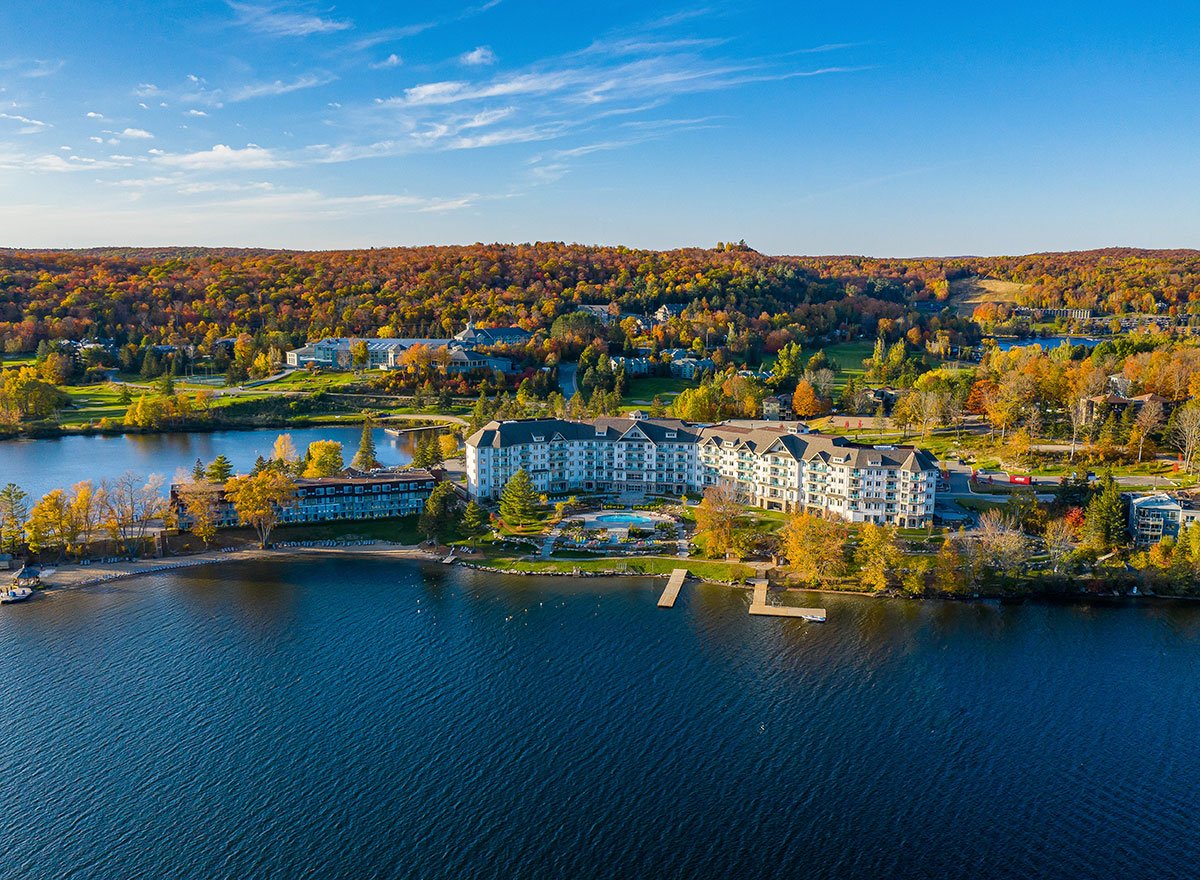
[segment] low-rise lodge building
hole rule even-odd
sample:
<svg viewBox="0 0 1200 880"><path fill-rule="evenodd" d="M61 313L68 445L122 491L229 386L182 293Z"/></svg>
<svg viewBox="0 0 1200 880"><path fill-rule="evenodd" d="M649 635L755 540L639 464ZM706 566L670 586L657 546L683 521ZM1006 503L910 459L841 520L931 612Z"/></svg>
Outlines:
<svg viewBox="0 0 1200 880"><path fill-rule="evenodd" d="M420 469L384 469L368 472L347 469L342 474L321 478L297 478L294 502L280 510L280 524L302 524L394 518L421 513L437 481L430 472ZM227 499L222 484L211 484L211 491L218 493L218 528L236 527L240 521L232 503ZM179 484L173 484L170 489L170 501L178 519L180 528L187 529L192 523L181 498Z"/></svg>
<svg viewBox="0 0 1200 880"><path fill-rule="evenodd" d="M731 424L695 425L676 420L614 417L583 421L540 419L490 422L466 440L467 487L470 497L491 500L498 498L508 480L520 469L527 471L537 491L550 494L595 493L679 496L727 483L746 504L779 511L820 510L850 522L888 523L904 527L920 527L932 521L939 468L929 452L906 446L863 446L843 438L798 433L782 427L744 427Z"/></svg>

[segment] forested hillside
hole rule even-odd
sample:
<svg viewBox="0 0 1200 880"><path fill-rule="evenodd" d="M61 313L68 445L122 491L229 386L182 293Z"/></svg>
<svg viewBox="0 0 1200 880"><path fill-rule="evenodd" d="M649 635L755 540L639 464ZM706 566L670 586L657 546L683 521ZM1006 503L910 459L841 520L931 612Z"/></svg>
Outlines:
<svg viewBox="0 0 1200 880"><path fill-rule="evenodd" d="M791 338L838 332L875 334L878 318L897 318L913 301L948 299L952 280L977 275L1022 282L1021 304L1039 307L1087 307L1109 314L1156 310L1176 314L1188 313L1200 282L1200 252L1111 250L1015 257L908 259L849 257L769 257L742 245L660 252L622 248L542 243L307 252L188 249L112 249L81 251L0 251L0 343L8 353L33 351L42 340L102 337L124 344L185 343L206 346L219 338L248 334L286 344L326 335L449 335L471 317L485 324L517 324L532 330L549 327L557 316L581 304L616 302L626 312L647 313L664 303L695 303L694 313L714 323L776 339L766 347L774 348Z"/></svg>

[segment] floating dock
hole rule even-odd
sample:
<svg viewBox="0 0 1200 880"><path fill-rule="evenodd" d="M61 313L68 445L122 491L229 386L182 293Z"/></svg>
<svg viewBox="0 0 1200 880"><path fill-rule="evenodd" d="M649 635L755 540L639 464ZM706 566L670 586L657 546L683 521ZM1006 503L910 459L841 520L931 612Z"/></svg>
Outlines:
<svg viewBox="0 0 1200 880"><path fill-rule="evenodd" d="M753 581L754 592L752 602L749 609L751 615L798 618L814 622L826 622L826 613L825 609L770 605L766 602L768 586L767 579L761 578Z"/></svg>
<svg viewBox="0 0 1200 880"><path fill-rule="evenodd" d="M670 576L667 585L658 602L658 607L665 608L673 607L686 578L688 574L687 569L675 569Z"/></svg>

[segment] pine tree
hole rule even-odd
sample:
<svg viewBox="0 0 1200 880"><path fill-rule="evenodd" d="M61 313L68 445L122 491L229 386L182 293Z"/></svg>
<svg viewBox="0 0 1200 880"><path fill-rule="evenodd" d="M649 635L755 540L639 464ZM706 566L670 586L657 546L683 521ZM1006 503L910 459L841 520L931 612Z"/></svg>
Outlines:
<svg viewBox="0 0 1200 880"><path fill-rule="evenodd" d="M206 475L209 481L217 483L224 483L232 476L233 472L232 464L227 457L222 454L217 456L207 468Z"/></svg>
<svg viewBox="0 0 1200 880"><path fill-rule="evenodd" d="M436 485L427 500L419 524L420 529L430 540L443 541L449 536L455 521L456 496L453 485L447 482L441 482Z"/></svg>
<svg viewBox="0 0 1200 880"><path fill-rule="evenodd" d="M487 513L481 505L473 500L468 504L464 513L462 523L464 532L471 537L476 537L485 533L489 526Z"/></svg>
<svg viewBox="0 0 1200 880"><path fill-rule="evenodd" d="M362 471L369 471L378 468L380 464L376 456L376 446L373 435L372 426L372 420L368 417L364 422L359 447L352 461L352 467Z"/></svg>
<svg viewBox="0 0 1200 880"><path fill-rule="evenodd" d="M500 515L510 525L521 526L533 520L536 514L537 497L528 474L522 467L508 481L502 491L500 501Z"/></svg>
<svg viewBox="0 0 1200 880"><path fill-rule="evenodd" d="M25 527L29 512L28 495L14 483L10 482L0 490L0 551L15 553L20 546L24 538Z"/></svg>
<svg viewBox="0 0 1200 880"><path fill-rule="evenodd" d="M193 480L201 481L206 479L206 470L201 459L197 458L192 471Z"/></svg>
<svg viewBox="0 0 1200 880"><path fill-rule="evenodd" d="M1101 491L1093 497L1087 508L1085 523L1085 533L1090 543L1101 549L1108 549L1124 542L1125 526L1124 507L1119 487L1112 477L1111 472L1106 472L1103 478Z"/></svg>

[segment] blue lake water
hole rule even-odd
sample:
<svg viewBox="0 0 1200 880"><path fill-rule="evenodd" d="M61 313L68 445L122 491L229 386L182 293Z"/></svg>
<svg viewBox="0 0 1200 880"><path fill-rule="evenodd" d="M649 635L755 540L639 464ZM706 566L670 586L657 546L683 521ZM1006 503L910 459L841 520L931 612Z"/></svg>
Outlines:
<svg viewBox="0 0 1200 880"><path fill-rule="evenodd" d="M996 347L1002 351L1008 351L1015 348L1038 345L1047 351L1056 348L1064 343L1068 343L1073 346L1084 346L1090 349L1095 347L1105 340L1100 338L1086 337L1071 337L1059 336L1038 338L1034 337L1024 338L1018 338L1004 337L995 339Z"/></svg>
<svg viewBox="0 0 1200 880"><path fill-rule="evenodd" d="M4 665L0 694L0 811L7 823L0 874L8 880L31 878L662 878L1195 877L1200 858L1200 604L1160 604L1106 608L919 603L844 597L806 597L830 609L827 625L748 617L746 592L687 585L674 610L654 607L662 581L510 578L412 562L330 559L221 565L46 597L0 612Z"/></svg>
<svg viewBox="0 0 1200 880"><path fill-rule="evenodd" d="M344 443L346 463L352 459L361 438L361 426L333 426L306 428L159 434L155 435L79 436L30 440L0 440L0 485L14 481L35 499L53 488L65 488L86 478L97 482L132 471L140 475L159 474L169 481L180 468L190 472L197 458L207 463L220 454L227 455L237 471L246 472L259 455L269 459L276 438L282 433L289 433L300 455L313 440L336 440ZM412 435L392 436L377 428L373 433L377 447L377 457L385 465L407 464L412 459Z"/></svg>

